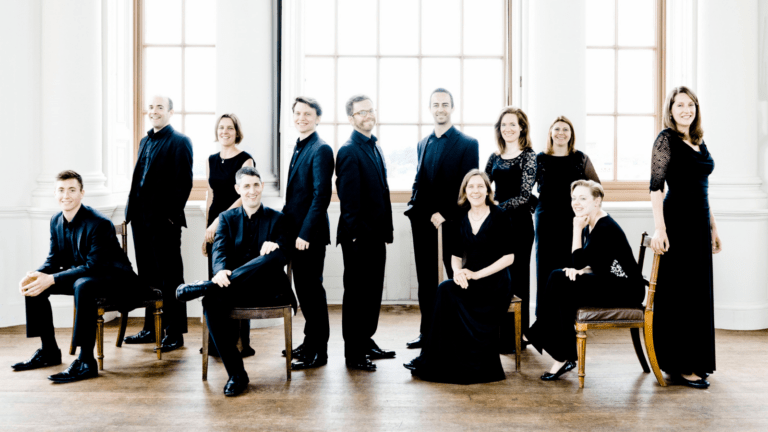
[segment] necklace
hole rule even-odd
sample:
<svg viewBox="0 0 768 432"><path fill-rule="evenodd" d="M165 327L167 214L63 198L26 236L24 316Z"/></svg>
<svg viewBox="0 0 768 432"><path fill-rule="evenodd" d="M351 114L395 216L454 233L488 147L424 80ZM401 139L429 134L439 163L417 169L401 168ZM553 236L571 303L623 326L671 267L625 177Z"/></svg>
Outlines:
<svg viewBox="0 0 768 432"><path fill-rule="evenodd" d="M470 219L476 222L481 220L490 212L488 211L489 212L484 212L480 217L476 219L473 217L471 212L468 213Z"/></svg>

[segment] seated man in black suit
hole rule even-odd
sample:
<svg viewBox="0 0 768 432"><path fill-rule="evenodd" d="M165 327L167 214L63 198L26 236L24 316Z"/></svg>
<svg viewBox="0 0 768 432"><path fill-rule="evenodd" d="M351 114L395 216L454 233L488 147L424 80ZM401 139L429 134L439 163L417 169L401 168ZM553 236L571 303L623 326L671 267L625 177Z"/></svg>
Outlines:
<svg viewBox="0 0 768 432"><path fill-rule="evenodd" d="M296 301L283 268L287 263L284 221L283 214L260 204L263 185L260 175L254 167L242 167L236 174L236 189L242 200L243 206L221 213L212 251L213 270L214 276L212 280L179 285L176 291L178 301L188 301L203 296L203 307L211 337L229 376L224 392L225 396L235 396L243 392L247 387L249 379L244 367L241 355L236 346L238 335L236 322L228 317L232 307L278 306L290 303L296 309Z"/></svg>
<svg viewBox="0 0 768 432"><path fill-rule="evenodd" d="M49 298L52 294L73 295L76 308L73 345L80 346L80 356L65 371L48 377L56 383L68 383L98 376L97 363L93 355L96 333L96 297L107 295L128 298L130 294L141 294L140 290L149 288L142 285L118 243L114 226L110 220L91 208L81 204L84 193L81 175L73 171L63 171L56 176L55 197L62 211L53 216L50 223L50 251L45 263L36 271L28 272L19 284L21 294L25 296L27 337L40 337L43 345L29 360L12 365L15 371L24 371L61 364L61 353L55 338L52 311Z"/></svg>

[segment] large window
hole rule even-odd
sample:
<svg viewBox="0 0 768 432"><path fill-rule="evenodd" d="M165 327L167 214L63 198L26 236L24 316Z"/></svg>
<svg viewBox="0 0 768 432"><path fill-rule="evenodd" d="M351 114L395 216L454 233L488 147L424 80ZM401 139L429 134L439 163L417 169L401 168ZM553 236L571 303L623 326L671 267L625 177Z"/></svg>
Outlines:
<svg viewBox="0 0 768 432"><path fill-rule="evenodd" d="M409 191L416 172L416 143L433 130L432 119L428 106L430 94L435 88L442 87L452 92L455 102L452 118L456 127L479 140L481 165L495 148L493 130L496 115L508 100L507 67L508 40L507 19L510 0L313 0L304 2L304 94L317 98L325 112L318 133L337 150L353 132L345 111L345 102L352 95L362 93L370 95L376 107L378 124L373 133L379 138L387 164L390 188L395 191Z"/></svg>
<svg viewBox="0 0 768 432"><path fill-rule="evenodd" d="M146 116L147 101L155 94L168 95L173 101L175 113L171 120L171 126L189 136L193 143L195 187L191 199L201 199L200 192L205 190L205 166L208 155L215 152L214 138L216 99L216 29L216 0L135 0L137 49L136 62L138 86L137 117L144 121L137 121L135 151L138 151L138 142L151 127Z"/></svg>
<svg viewBox="0 0 768 432"><path fill-rule="evenodd" d="M586 42L587 46L587 117L586 150L593 162L601 179L605 182L635 182L647 200L647 182L650 174L650 156L652 143L661 126L661 106L663 102L663 12L664 2L660 0L587 0Z"/></svg>

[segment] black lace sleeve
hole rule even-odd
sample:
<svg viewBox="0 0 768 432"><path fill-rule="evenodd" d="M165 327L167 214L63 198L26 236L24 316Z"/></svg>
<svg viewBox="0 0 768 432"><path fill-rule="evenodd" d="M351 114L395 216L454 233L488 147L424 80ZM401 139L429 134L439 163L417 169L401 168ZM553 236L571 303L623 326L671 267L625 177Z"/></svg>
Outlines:
<svg viewBox="0 0 768 432"><path fill-rule="evenodd" d="M485 173L486 173L491 183L493 183L493 174L492 176L495 154L496 153L492 153L489 158L486 165L485 169Z"/></svg>
<svg viewBox="0 0 768 432"><path fill-rule="evenodd" d="M499 204L499 207L505 210L515 209L529 202L533 186L536 181L537 167L537 158L535 154L532 150L528 149L521 154L521 178L520 195L511 198Z"/></svg>
<svg viewBox="0 0 768 432"><path fill-rule="evenodd" d="M668 135L663 132L658 135L658 136L654 144L652 152L651 170L650 191L664 191L664 185L666 178L668 166L671 158L671 153L669 139Z"/></svg>

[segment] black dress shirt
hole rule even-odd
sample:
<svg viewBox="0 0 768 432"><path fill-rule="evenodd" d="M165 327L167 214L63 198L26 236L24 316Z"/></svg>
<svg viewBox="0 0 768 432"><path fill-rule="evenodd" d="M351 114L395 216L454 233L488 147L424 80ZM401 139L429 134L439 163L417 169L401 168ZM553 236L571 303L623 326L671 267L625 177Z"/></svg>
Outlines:
<svg viewBox="0 0 768 432"><path fill-rule="evenodd" d="M77 238L73 238L76 234L76 229L83 217L78 217L83 209L82 205L71 221L67 221L65 217L62 218L63 222L64 238L64 246L61 258L65 268L77 267L86 264L80 258L80 254L77 253Z"/></svg>
<svg viewBox="0 0 768 432"><path fill-rule="evenodd" d="M244 242L249 245L245 257L245 263L260 256L260 251L258 239L260 222L264 214L264 206L260 205L259 209L249 217L245 211L244 206L242 209L244 216L245 223L244 226Z"/></svg>
<svg viewBox="0 0 768 432"><path fill-rule="evenodd" d="M142 174L139 186L143 187L146 176L152 161L153 149L159 140L165 139L166 136L171 133L171 129L167 126L156 132L153 129L148 132L148 139L143 152L138 161L140 171Z"/></svg>
<svg viewBox="0 0 768 432"><path fill-rule="evenodd" d="M314 136L317 132L313 132L313 133L303 139L297 139L296 147L291 160L290 164L289 173L290 177L290 171L293 170L295 164L301 152L306 146L306 145Z"/></svg>
<svg viewBox="0 0 768 432"><path fill-rule="evenodd" d="M352 135L353 135L352 139L362 143L362 148L368 155L372 157L376 164L380 176L383 176L384 171L383 164L381 157L375 147L378 139L372 134L370 138L361 133L355 130Z"/></svg>
<svg viewBox="0 0 768 432"><path fill-rule="evenodd" d="M427 181L431 182L434 180L437 170L439 161L446 144L455 132L455 129L452 125L441 137L437 137L434 130L429 137L425 151L424 162L424 168L426 168Z"/></svg>

